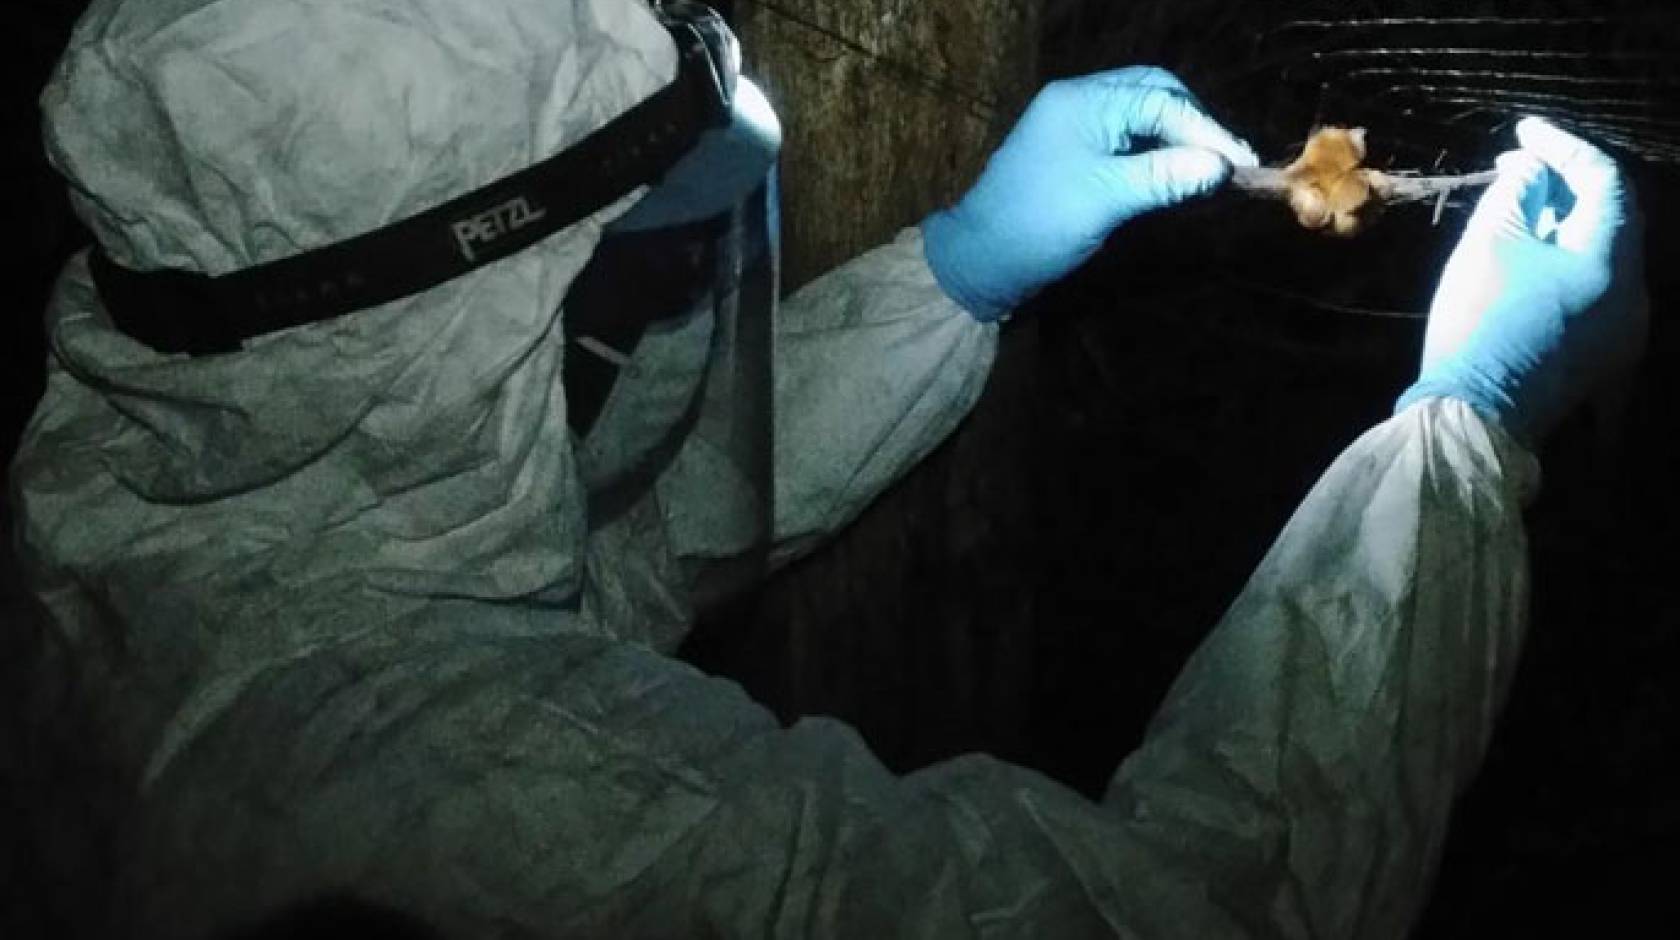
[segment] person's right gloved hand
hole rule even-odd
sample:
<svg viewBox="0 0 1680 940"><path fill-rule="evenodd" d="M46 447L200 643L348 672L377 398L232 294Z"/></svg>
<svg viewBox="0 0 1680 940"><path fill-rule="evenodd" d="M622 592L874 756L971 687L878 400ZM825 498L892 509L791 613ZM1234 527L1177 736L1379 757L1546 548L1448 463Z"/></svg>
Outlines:
<svg viewBox="0 0 1680 940"><path fill-rule="evenodd" d="M1046 285L1070 273L1090 257L1116 228L1136 216L1212 192L1228 180L1233 166L1257 167L1256 154L1206 114L1180 80L1159 68L1128 67L1050 83L1038 94L990 160L976 183L955 206L932 214L922 222L925 258L943 291L979 320L998 320Z"/></svg>
<svg viewBox="0 0 1680 940"><path fill-rule="evenodd" d="M1613 161L1595 147L1538 118L1524 118L1515 129L1521 149L1500 156L1498 178L1483 195L1444 271L1431 306L1419 378L1397 401L1396 414L1420 399L1442 396L1460 398L1532 449L1604 376L1632 365L1644 348L1648 304L1643 277L1642 227L1633 196Z"/></svg>

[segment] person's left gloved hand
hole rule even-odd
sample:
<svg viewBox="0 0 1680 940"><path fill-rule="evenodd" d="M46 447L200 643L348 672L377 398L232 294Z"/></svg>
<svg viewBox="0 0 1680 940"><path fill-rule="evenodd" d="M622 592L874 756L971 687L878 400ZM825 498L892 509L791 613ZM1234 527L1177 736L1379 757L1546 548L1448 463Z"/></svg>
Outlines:
<svg viewBox="0 0 1680 940"><path fill-rule="evenodd" d="M1515 125L1520 149L1499 156L1499 176L1482 196L1444 270L1431 305L1419 377L1396 404L1396 413L1427 397L1454 397L1467 403L1531 449L1602 381L1628 370L1642 353L1648 328L1648 298L1643 276L1642 217L1625 176L1605 152L1541 119L1528 116Z"/></svg>
<svg viewBox="0 0 1680 940"><path fill-rule="evenodd" d="M952 208L931 214L922 224L926 259L943 290L982 322L996 319L1087 260L1118 226L1137 215L1213 191L1228 179L1232 165L1258 166L1255 153L1202 112L1184 85L1168 71L1136 66L1049 84L1040 92L991 159L975 186Z"/></svg>

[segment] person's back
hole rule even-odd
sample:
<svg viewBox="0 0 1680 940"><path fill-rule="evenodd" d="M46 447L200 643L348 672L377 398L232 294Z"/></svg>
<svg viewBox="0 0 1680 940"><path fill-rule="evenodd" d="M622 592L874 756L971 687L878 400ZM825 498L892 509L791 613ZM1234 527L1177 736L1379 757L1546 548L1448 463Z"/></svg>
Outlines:
<svg viewBox="0 0 1680 940"><path fill-rule="evenodd" d="M1003 314L1090 255L1117 224L1213 189L1253 155L1193 106L1181 83L1158 70L1122 69L1046 88L965 200L786 299L763 345L740 344L776 301L763 174L698 220L659 202L681 162L649 193L631 185L576 217L495 187L574 149L614 172L584 141L689 79L732 69L633 0L125 4L110 0L84 17L44 101L48 147L100 244L69 263L48 312L51 383L12 470L23 560L103 734L86 746L120 765L137 807L124 824L113 932L200 937L329 898L404 912L447 935L792 935L1400 935L1427 889L1453 798L1475 769L1520 645L1526 598L1520 504L1535 482L1530 443L1568 406L1582 361L1617 361L1634 347L1637 230L1618 236L1625 197L1603 157L1538 124L1485 200L1442 286L1423 374L1396 417L1359 439L1326 475L1184 675L1099 805L1033 772L974 755L896 778L840 723L812 718L785 729L737 688L669 658L710 579L747 576L816 545L951 431L983 387ZM250 311L212 302L173 350L175 309L129 302L171 277L215 294L248 271L322 253L468 198L424 249L458 272L367 307L234 337L209 336ZM1542 158L1585 191L1555 246L1533 239L1522 214ZM603 340L646 294L672 297L671 309L640 313L627 349ZM1578 322L1589 309L1608 327L1591 344L1530 316ZM1470 289L1516 254L1525 266L1497 298ZM582 422L578 374L605 372ZM1527 281L1557 289L1555 310L1520 293ZM333 310L325 289L294 304Z"/></svg>

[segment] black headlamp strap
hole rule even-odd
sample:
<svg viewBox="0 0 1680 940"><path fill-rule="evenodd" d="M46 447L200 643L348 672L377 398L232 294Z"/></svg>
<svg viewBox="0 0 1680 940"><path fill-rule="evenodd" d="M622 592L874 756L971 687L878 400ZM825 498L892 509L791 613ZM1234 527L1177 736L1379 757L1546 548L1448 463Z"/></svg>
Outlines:
<svg viewBox="0 0 1680 940"><path fill-rule="evenodd" d="M729 97L700 35L675 29L681 61L675 81L559 154L463 196L381 229L281 260L216 277L176 270L137 272L112 262L97 245L91 253L91 274L117 328L158 351L203 354L237 350L246 338L335 317L420 292L514 253L604 207L638 185L654 182L694 145L705 128L728 120Z"/></svg>

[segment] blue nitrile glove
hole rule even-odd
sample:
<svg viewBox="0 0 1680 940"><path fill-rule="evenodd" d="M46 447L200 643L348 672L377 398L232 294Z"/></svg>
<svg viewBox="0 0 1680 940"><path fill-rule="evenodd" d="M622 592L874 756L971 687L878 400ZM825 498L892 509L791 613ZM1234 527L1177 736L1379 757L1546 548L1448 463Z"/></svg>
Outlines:
<svg viewBox="0 0 1680 940"><path fill-rule="evenodd" d="M1521 149L1500 155L1497 179L1482 196L1444 270L1431 306L1419 378L1397 401L1396 413L1422 398L1444 396L1460 398L1532 449L1605 375L1631 365L1644 348L1648 307L1643 276L1641 224L1635 202L1616 165L1600 150L1538 118L1524 118L1515 129Z"/></svg>
<svg viewBox="0 0 1680 940"><path fill-rule="evenodd" d="M998 319L1043 287L1071 272L1090 257L1118 226L1137 215L1213 191L1227 180L1232 165L1257 166L1256 154L1202 112L1184 85L1167 71L1136 66L1049 84L1039 93L991 159L975 186L952 208L932 214L922 224L926 259L944 291L982 322Z"/></svg>

